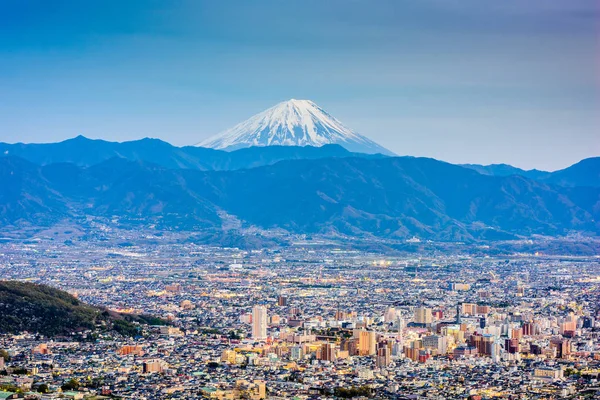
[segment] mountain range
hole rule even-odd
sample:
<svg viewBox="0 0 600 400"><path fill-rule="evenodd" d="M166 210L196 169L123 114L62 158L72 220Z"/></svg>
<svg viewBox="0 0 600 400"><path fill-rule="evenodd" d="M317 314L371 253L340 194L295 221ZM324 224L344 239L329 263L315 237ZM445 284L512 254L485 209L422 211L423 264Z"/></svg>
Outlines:
<svg viewBox="0 0 600 400"><path fill-rule="evenodd" d="M161 140L148 138L126 142L112 142L87 138L81 135L58 143L26 144L22 143L11 144L0 142L0 156L17 156L37 164L44 165L55 163L72 163L79 166L91 166L115 157L135 161L146 161L168 168L178 169L215 170L231 170L249 168L272 164L284 160L356 156L361 157L384 157L380 155L370 155L362 153L352 153L339 145L332 144L319 147L307 146L285 146L253 147L230 151L225 151L193 146L177 147Z"/></svg>
<svg viewBox="0 0 600 400"><path fill-rule="evenodd" d="M562 235L573 231L596 236L600 231L600 187L584 186L569 187L530 179L519 175L495 176L481 174L471 169L427 158L403 157L358 157L348 153L346 157L314 157L310 159L290 159L259 167L225 171L171 168L140 160L112 158L90 166L80 166L70 163L35 164L20 157L8 156L0 158L0 200L0 226L13 227L25 224L45 226L66 220L77 222L91 216L108 218L126 226L153 226L162 229L187 230L220 230L227 219L236 219L244 226L254 226L266 229L284 229L290 232L341 234L362 237L408 238L414 236L439 240L468 240L510 238L535 234ZM557 179L574 175L564 169ZM319 152L330 148L304 149Z"/></svg>
<svg viewBox="0 0 600 400"><path fill-rule="evenodd" d="M148 138L126 142L113 142L95 139L91 139L81 136L55 143L28 144L20 143L11 144L0 142L0 156L16 156L40 165L46 165L56 163L72 163L78 166L88 167L116 157L134 161L150 162L169 169L192 169L204 171L221 171L245 169L275 164L280 161L291 160L356 157L361 158L385 158L384 154L371 154L352 152L337 144L327 144L319 147L309 146L282 146L278 145L244 148L232 151L226 151L194 146L177 147L161 140ZM480 165L476 164L460 164L460 166L473 170L483 175L504 177L516 175L546 183L572 187L581 186L600 187L600 157L593 157L581 161L567 168L552 172L536 170L525 170L505 164Z"/></svg>
<svg viewBox="0 0 600 400"><path fill-rule="evenodd" d="M564 186L574 187L579 186L589 186L596 187L600 186L600 157L592 157L581 161L571 166L564 169L552 172L542 171L534 169L532 170L524 170L505 164L480 165L472 164L463 164L462 166L472 169L484 175L497 176L504 176L517 175L522 176L542 182Z"/></svg>
<svg viewBox="0 0 600 400"><path fill-rule="evenodd" d="M99 218L124 227L176 230L196 232L206 240L221 243L237 243L240 236L231 230L262 230L399 239L417 237L446 241L462 241L526 237L534 234L549 235L583 234L596 236L600 231L600 158L589 158L560 171L523 170L506 164L486 165L455 165L427 158L397 157L390 151L346 126L312 101L292 99L278 104L221 133L192 146L177 147L155 138L119 143L78 137L61 142L44 144L0 143L0 230L18 231L20 227L43 227L61 223L84 225L91 219Z"/></svg>

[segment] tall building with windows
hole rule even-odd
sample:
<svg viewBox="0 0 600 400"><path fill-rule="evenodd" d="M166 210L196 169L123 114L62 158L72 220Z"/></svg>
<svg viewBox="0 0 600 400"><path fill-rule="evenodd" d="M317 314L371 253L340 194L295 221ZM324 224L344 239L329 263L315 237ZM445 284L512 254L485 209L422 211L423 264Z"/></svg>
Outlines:
<svg viewBox="0 0 600 400"><path fill-rule="evenodd" d="M388 366L389 365L391 360L390 357L390 349L386 346L387 347L382 347L377 350L376 365L376 367L380 368L384 368Z"/></svg>
<svg viewBox="0 0 600 400"><path fill-rule="evenodd" d="M317 352L317 359L324 361L335 362L336 360L336 349L334 344L330 343L323 343Z"/></svg>
<svg viewBox="0 0 600 400"><path fill-rule="evenodd" d="M420 307L415 309L414 316L414 322L417 324L424 325L428 325L432 324L433 320L432 309L424 307Z"/></svg>
<svg viewBox="0 0 600 400"><path fill-rule="evenodd" d="M283 307L287 306L288 300L289 299L285 296L282 295L278 296L278 306Z"/></svg>
<svg viewBox="0 0 600 400"><path fill-rule="evenodd" d="M355 329L353 333L354 338L357 339L357 355L363 356L372 355L376 355L376 332L372 331L367 331L363 329Z"/></svg>
<svg viewBox="0 0 600 400"><path fill-rule="evenodd" d="M257 305L253 307L252 314L252 337L255 339L267 339L267 310L265 306Z"/></svg>

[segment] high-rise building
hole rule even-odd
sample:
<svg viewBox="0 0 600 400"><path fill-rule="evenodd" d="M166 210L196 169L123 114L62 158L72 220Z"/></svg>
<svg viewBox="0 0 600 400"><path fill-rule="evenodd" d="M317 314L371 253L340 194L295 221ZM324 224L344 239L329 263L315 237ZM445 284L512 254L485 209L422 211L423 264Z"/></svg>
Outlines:
<svg viewBox="0 0 600 400"><path fill-rule="evenodd" d="M500 344L496 341L494 341L491 346L491 353L492 361L495 362L499 362L500 360Z"/></svg>
<svg viewBox="0 0 600 400"><path fill-rule="evenodd" d="M415 309L414 316L414 323L424 325L428 325L432 324L433 320L432 309L424 307L420 307Z"/></svg>
<svg viewBox="0 0 600 400"><path fill-rule="evenodd" d="M570 353L571 347L571 343L569 340L560 338L553 338L550 343L550 347L556 349L556 357L559 358L567 358Z"/></svg>
<svg viewBox="0 0 600 400"><path fill-rule="evenodd" d="M446 336L431 335L423 337L423 347L428 349L435 350L435 354L446 354L448 345L448 340Z"/></svg>
<svg viewBox="0 0 600 400"><path fill-rule="evenodd" d="M523 336L530 336L534 334L534 324L530 322L526 322L521 326Z"/></svg>
<svg viewBox="0 0 600 400"><path fill-rule="evenodd" d="M390 363L390 349L386 346L387 347L382 347L378 349L377 348L376 367L381 368L386 368Z"/></svg>
<svg viewBox="0 0 600 400"><path fill-rule="evenodd" d="M505 339L505 348L506 352L510 354L514 354L519 353L519 340L515 338L510 338L512 339Z"/></svg>
<svg viewBox="0 0 600 400"><path fill-rule="evenodd" d="M353 333L354 338L358 339L357 348L357 352L359 356L376 355L376 332L372 331L368 331L361 329L355 329Z"/></svg>
<svg viewBox="0 0 600 400"><path fill-rule="evenodd" d="M332 343L323 343L319 349L317 358L323 361L335 362L336 360L336 349L334 344Z"/></svg>
<svg viewBox="0 0 600 400"><path fill-rule="evenodd" d="M280 295L278 298L278 306L283 307L287 306L288 301L287 297Z"/></svg>
<svg viewBox="0 0 600 400"><path fill-rule="evenodd" d="M253 307L252 314L252 337L255 339L267 339L267 310L265 306L257 305Z"/></svg>
<svg viewBox="0 0 600 400"><path fill-rule="evenodd" d="M302 346L294 346L290 348L290 358L293 360L298 360L302 358L304 354L303 355L303 351Z"/></svg>
<svg viewBox="0 0 600 400"><path fill-rule="evenodd" d="M495 337L491 334L485 334L481 335L477 334L473 334L469 339L469 345L477 349L478 354L485 355L493 355L493 346L495 342Z"/></svg>

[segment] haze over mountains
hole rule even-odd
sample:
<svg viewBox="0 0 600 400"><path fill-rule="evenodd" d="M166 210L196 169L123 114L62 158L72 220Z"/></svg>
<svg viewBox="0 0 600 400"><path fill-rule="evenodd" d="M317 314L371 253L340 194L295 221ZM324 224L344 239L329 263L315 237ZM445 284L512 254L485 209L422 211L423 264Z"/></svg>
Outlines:
<svg viewBox="0 0 600 400"><path fill-rule="evenodd" d="M417 237L426 239L459 241L516 238L535 234L564 235L576 232L594 236L600 232L600 158L587 159L561 171L526 171L507 165L454 165L428 158L392 157L390 152L369 139L352 131L311 101L291 100L279 104L196 146L176 147L155 138L119 143L78 137L58 143L40 144L0 144L0 228L39 227L62 223L81 224L91 218L103 218L124 227L148 227L172 230L212 232L227 231L232 224L239 229L285 230L290 233L309 233L402 239Z"/></svg>
<svg viewBox="0 0 600 400"><path fill-rule="evenodd" d="M194 147L178 148L161 141L148 139L134 142L115 143L78 138L63 142L43 145L0 144L0 184L4 189L0 194L0 225L4 227L26 225L47 226L63 221L80 222L89 216L109 218L125 226L155 226L161 229L190 230L220 230L228 220L234 219L242 226L254 226L266 229L283 229L295 233L320 233L397 238L417 237L438 240L471 240L520 237L533 234L562 235L573 232L596 235L600 232L600 158L588 159L564 170L541 175L539 181L521 175L498 176L480 173L472 169L426 158L377 156L351 153L339 146L307 147L280 146L251 148L228 152Z"/></svg>
<svg viewBox="0 0 600 400"><path fill-rule="evenodd" d="M81 136L58 143L36 144L14 144L0 143L0 155L21 157L34 163L42 165L67 162L82 166L91 166L115 157L127 159L133 161L146 161L168 168L178 168L204 170L229 170L254 167L271 164L281 160L294 159L307 159L329 157L344 157L354 155L360 157L384 157L380 155L370 155L359 153L352 153L338 145L325 145L319 148L308 146L282 146L252 147L230 152L194 146L177 147L158 139L151 139L147 138L135 141L121 143L89 139Z"/></svg>

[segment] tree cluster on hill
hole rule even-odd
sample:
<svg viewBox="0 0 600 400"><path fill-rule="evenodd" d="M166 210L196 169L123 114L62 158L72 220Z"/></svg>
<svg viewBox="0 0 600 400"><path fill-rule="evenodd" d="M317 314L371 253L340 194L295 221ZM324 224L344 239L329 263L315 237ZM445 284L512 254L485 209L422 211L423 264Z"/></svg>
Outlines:
<svg viewBox="0 0 600 400"><path fill-rule="evenodd" d="M44 285L15 281L0 281L0 334L12 334L25 331L50 336L62 336L89 330L113 331L125 336L134 336L140 333L140 324L155 325L165 325L165 321L159 318L142 315L128 315L116 313L97 307L86 304L64 291Z"/></svg>

